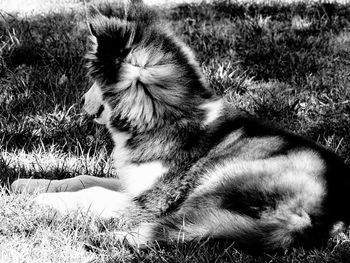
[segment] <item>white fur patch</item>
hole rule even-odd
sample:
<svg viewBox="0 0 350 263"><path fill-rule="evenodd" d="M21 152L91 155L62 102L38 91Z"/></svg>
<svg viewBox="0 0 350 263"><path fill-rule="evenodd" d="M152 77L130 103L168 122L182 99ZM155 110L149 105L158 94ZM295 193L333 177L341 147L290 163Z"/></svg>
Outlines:
<svg viewBox="0 0 350 263"><path fill-rule="evenodd" d="M84 104L83 109L90 115L92 115L96 113L101 105L103 104L103 101L101 89L97 82L94 82L94 83L90 88L84 95Z"/></svg>
<svg viewBox="0 0 350 263"><path fill-rule="evenodd" d="M119 178L121 181L125 191L133 195L137 195L153 186L158 179L169 170L163 164L159 161L154 161L145 163L137 164L130 163L131 153L125 146L126 142L130 137L130 135L124 132L117 132L111 128L110 130L115 146L112 156L113 156L113 163Z"/></svg>
<svg viewBox="0 0 350 263"><path fill-rule="evenodd" d="M98 48L97 38L95 36L91 35L92 36L88 36L90 37L88 38L91 43L90 42L91 49L91 53L95 53L93 54L97 53L97 46Z"/></svg>
<svg viewBox="0 0 350 263"><path fill-rule="evenodd" d="M100 217L105 218L112 218L124 213L132 204L130 196L126 194L106 189L102 187L93 187L75 192L44 193L37 196L34 201L36 204L49 207L63 214L69 214L78 211Z"/></svg>
<svg viewBox="0 0 350 263"><path fill-rule="evenodd" d="M85 99L83 108L89 115L93 115L97 113L102 105L104 109L98 118L96 118L93 120L99 124L106 124L109 120L111 112L111 109L109 105L103 101L103 98L101 88L100 86L96 81L86 93L85 92L84 99Z"/></svg>
<svg viewBox="0 0 350 263"><path fill-rule="evenodd" d="M160 177L168 171L168 169L162 163L158 161L153 161L155 162L150 162L137 165L134 164L128 165L117 171L120 179L122 180L127 192L133 195L137 195L148 189L152 187Z"/></svg>
<svg viewBox="0 0 350 263"><path fill-rule="evenodd" d="M206 110L206 117L203 123L205 126L210 124L217 119L221 115L224 105L223 100L221 99L218 100L209 102L201 105L200 107L205 110Z"/></svg>

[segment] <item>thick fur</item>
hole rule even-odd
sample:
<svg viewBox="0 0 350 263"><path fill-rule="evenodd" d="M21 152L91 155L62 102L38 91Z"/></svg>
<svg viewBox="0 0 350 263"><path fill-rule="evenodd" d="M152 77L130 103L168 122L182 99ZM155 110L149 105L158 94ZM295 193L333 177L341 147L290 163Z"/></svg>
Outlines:
<svg viewBox="0 0 350 263"><path fill-rule="evenodd" d="M106 125L115 143L115 148L112 156L119 179L93 179L87 175L68 181L48 183L34 181L36 189L40 184L51 192L62 191L63 184L69 192L40 194L36 201L53 207L65 213L77 209L85 209L105 217L123 217L134 222L135 228L129 233L120 233L120 237L135 245L154 241L197 240L205 238L232 239L238 244L251 249L273 250L300 244L309 244L327 237L334 223L341 221L350 222L350 210L344 205L350 196L350 169L332 152L300 136L278 129L247 116L215 95L209 87L193 54L185 44L161 25L154 14L141 4L132 2L116 17L97 16L91 22L92 33L90 50L86 57L89 74L95 85L86 93L84 109L99 123ZM16 181L12 187L22 189L26 181Z"/></svg>

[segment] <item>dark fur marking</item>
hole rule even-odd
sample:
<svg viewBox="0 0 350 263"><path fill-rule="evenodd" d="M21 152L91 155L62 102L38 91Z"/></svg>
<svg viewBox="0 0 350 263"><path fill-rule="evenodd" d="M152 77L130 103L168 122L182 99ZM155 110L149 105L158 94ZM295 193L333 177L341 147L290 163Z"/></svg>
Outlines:
<svg viewBox="0 0 350 263"><path fill-rule="evenodd" d="M250 179L245 177L251 177L256 175L244 175L228 180L215 190L215 194L221 197L221 207L235 212L247 215L254 218L260 218L261 213L269 209L276 209L277 204L282 201L286 195L290 197L293 193L287 189L275 188L267 190L261 188L260 186L259 177L253 179L253 182L249 182Z"/></svg>

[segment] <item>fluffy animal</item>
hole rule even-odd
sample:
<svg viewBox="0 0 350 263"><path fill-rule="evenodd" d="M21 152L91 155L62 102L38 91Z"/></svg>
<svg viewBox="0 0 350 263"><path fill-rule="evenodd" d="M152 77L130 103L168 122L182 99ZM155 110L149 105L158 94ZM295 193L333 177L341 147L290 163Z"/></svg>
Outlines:
<svg viewBox="0 0 350 263"><path fill-rule="evenodd" d="M91 20L91 43L86 57L88 74L94 83L84 96L84 109L98 123L106 126L114 142L113 161L117 174L116 178L97 178L86 175L64 180L53 181L43 180L18 180L12 185L12 189L43 189L47 191L35 197L38 204L47 205L63 213L69 213L80 210L105 218L123 218L132 222L134 228L126 232L120 232L120 239L138 247L154 241L162 242L199 240L208 238L219 239L231 239L241 246L253 249L272 250L298 245L312 244L327 237L334 224L339 221L350 223L350 210L344 205L350 197L350 170L336 154L309 140L289 132L272 127L243 113L215 94L209 86L192 51L177 37L158 21L156 15L141 3L136 1L127 5L116 17L96 16Z"/></svg>

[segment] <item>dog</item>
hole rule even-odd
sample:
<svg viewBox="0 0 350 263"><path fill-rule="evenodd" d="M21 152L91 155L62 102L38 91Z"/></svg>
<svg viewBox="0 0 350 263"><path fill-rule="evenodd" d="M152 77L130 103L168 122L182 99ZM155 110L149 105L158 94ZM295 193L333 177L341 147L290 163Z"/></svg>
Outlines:
<svg viewBox="0 0 350 263"><path fill-rule="evenodd" d="M334 224L341 221L348 225L350 218L350 210L345 206L350 197L350 170L338 156L329 150L307 139L264 123L244 113L215 94L209 86L193 53L188 46L157 20L156 14L138 0L128 4L117 17L95 16L90 22L91 32L89 50L86 56L88 74L94 83L84 96L84 110L98 123L106 126L114 143L112 157L118 178L99 178L86 175L58 181L19 179L12 184L12 189L19 191L46 191L35 198L36 203L48 206L62 213L70 213L79 210L104 218L123 218L134 226L130 231L117 233L121 239L134 246L143 246L155 241L161 242L202 240L207 238L232 240L239 246L266 251L282 249L298 245L313 244L328 237Z"/></svg>

